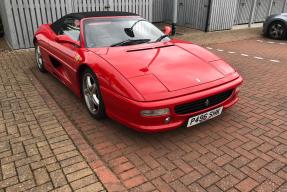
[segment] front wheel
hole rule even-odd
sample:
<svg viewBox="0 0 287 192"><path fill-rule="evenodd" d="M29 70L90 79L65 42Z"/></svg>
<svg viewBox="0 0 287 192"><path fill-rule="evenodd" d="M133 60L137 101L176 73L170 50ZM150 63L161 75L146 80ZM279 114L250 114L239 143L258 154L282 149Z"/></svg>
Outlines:
<svg viewBox="0 0 287 192"><path fill-rule="evenodd" d="M96 76L91 69L87 69L83 72L82 77L82 94L84 98L86 106L91 116L96 119L103 119L105 116L105 109L101 94L99 87L99 84Z"/></svg>
<svg viewBox="0 0 287 192"><path fill-rule="evenodd" d="M41 46L37 45L35 47L35 53L37 66L39 70L40 71L44 73L45 71L46 73L46 69L45 68L43 59L40 47Z"/></svg>
<svg viewBox="0 0 287 192"><path fill-rule="evenodd" d="M276 22L271 23L268 31L268 34L270 38L278 40L281 40L285 38L287 33L287 29L284 23L276 21Z"/></svg>

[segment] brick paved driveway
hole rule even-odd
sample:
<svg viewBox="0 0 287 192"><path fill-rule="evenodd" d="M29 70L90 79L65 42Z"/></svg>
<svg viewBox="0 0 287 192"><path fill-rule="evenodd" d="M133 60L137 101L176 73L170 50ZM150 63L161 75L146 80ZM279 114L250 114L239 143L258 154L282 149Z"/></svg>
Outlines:
<svg viewBox="0 0 287 192"><path fill-rule="evenodd" d="M114 173L126 189L132 191L264 191L287 191L287 88L287 46L282 42L275 42L271 43L264 39L258 38L227 43L206 45L209 49L234 65L243 76L245 80L240 96L240 102L233 108L225 112L221 117L189 129L183 128L164 133L150 135L136 132L125 127L109 119L99 122L91 118L86 111L83 103L61 84L48 74L41 74L33 66L34 62L30 61L31 70L41 84L39 90L44 86L51 96L67 117L66 121L71 122L106 167ZM21 56L33 59L30 53L23 52ZM53 109L55 104L46 103L49 109ZM40 106L37 101L35 105Z"/></svg>
<svg viewBox="0 0 287 192"><path fill-rule="evenodd" d="M0 192L33 191L85 191L105 191L104 187L93 170L89 161L83 156L87 153L80 148L88 149L88 145L85 141L74 134L78 134L64 114L59 111L59 107L48 97L42 98L39 92L46 92L40 87L38 82L33 82L33 77L24 71L34 65L34 61L33 51L25 51L4 52L0 53ZM61 122L57 119L61 117ZM52 111L58 111L57 114Z"/></svg>

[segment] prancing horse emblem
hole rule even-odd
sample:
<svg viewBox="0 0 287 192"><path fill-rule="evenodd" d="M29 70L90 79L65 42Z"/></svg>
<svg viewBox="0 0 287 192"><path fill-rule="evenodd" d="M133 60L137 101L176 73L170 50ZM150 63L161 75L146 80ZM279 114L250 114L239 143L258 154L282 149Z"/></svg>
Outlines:
<svg viewBox="0 0 287 192"><path fill-rule="evenodd" d="M77 62L80 62L82 60L81 56L77 54L75 57L75 61Z"/></svg>
<svg viewBox="0 0 287 192"><path fill-rule="evenodd" d="M205 106L208 107L210 104L210 102L208 98L205 102Z"/></svg>

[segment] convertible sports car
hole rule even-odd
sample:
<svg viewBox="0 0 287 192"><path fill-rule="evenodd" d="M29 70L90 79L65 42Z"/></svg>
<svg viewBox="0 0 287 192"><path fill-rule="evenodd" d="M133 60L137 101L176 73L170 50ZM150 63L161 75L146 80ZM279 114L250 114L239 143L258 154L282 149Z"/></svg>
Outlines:
<svg viewBox="0 0 287 192"><path fill-rule="evenodd" d="M45 24L40 26L34 37L35 50L38 68L42 72L48 71L66 85L78 96L83 98L90 114L97 119L101 119L107 116L131 128L146 132L158 132L173 129L184 125L190 127L220 115L223 110L235 104L238 100L239 87L242 82L241 76L228 64L215 55L200 47L189 42L169 38L171 27L165 27L164 33L152 24L135 14L119 12L91 12L87 13L75 13L67 15L52 24Z"/></svg>
<svg viewBox="0 0 287 192"><path fill-rule="evenodd" d="M287 37L287 13L281 13L283 14L278 14L269 16L265 21L263 27L263 31L264 35L270 37L270 38L279 40L286 39Z"/></svg>

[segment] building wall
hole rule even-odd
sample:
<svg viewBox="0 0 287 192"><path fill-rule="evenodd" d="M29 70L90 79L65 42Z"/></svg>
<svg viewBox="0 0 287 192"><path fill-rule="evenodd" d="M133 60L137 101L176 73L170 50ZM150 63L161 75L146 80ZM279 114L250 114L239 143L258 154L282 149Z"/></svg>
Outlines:
<svg viewBox="0 0 287 192"><path fill-rule="evenodd" d="M211 7L209 15L208 30L209 31L225 30L230 29L235 25L244 24L248 24L254 0L211 0ZM207 17L208 17L208 10L209 0L178 0L178 25L186 25L196 29L205 30ZM286 0L257 0L255 8L254 17L254 22L263 22L269 13L269 9L271 10L271 14L281 13ZM164 0L163 17L164 21L170 22L172 18L172 10L173 0ZM287 5L284 10L287 11ZM159 11L154 10L155 13Z"/></svg>
<svg viewBox="0 0 287 192"><path fill-rule="evenodd" d="M286 1L287 0L257 0L256 2L254 16L254 22L263 22L268 15L271 14L277 14L282 12L283 11L283 7ZM235 24L247 24L249 21L250 13L252 9L253 1L255 0L238 0L237 7L235 22Z"/></svg>
<svg viewBox="0 0 287 192"><path fill-rule="evenodd" d="M14 47L18 48L15 40L12 35L9 34L15 33L15 29L9 24L13 21L11 21L12 15L9 11L8 13L6 7L5 9L4 1L0 1L0 9L2 22L4 29L5 37L6 41L10 47Z"/></svg>
<svg viewBox="0 0 287 192"><path fill-rule="evenodd" d="M209 22L209 31L213 31L231 29L235 25L245 24L249 23L251 13L254 2L254 0L212 0L212 4ZM256 0L256 5L255 3L253 22L263 22L269 14L277 14L282 12L284 5L287 1L285 0ZM286 8L285 6L285 10L287 10Z"/></svg>
<svg viewBox="0 0 287 192"><path fill-rule="evenodd" d="M33 35L40 24L53 22L67 13L89 11L101 11L105 10L114 11L125 11L137 13L152 22L172 22L173 0L76 0L4 0L0 0L0 10L2 17L5 33L5 38L10 46L15 49L24 48L28 48L33 46ZM193 28L203 30L208 26L208 31L213 31L230 29L235 25L248 23L252 7L254 0L178 0L178 25L186 25ZM270 14L281 13L287 0L257 0L254 15L254 22L262 22L270 12ZM287 4L284 9L287 13ZM210 5L210 12L207 11Z"/></svg>

